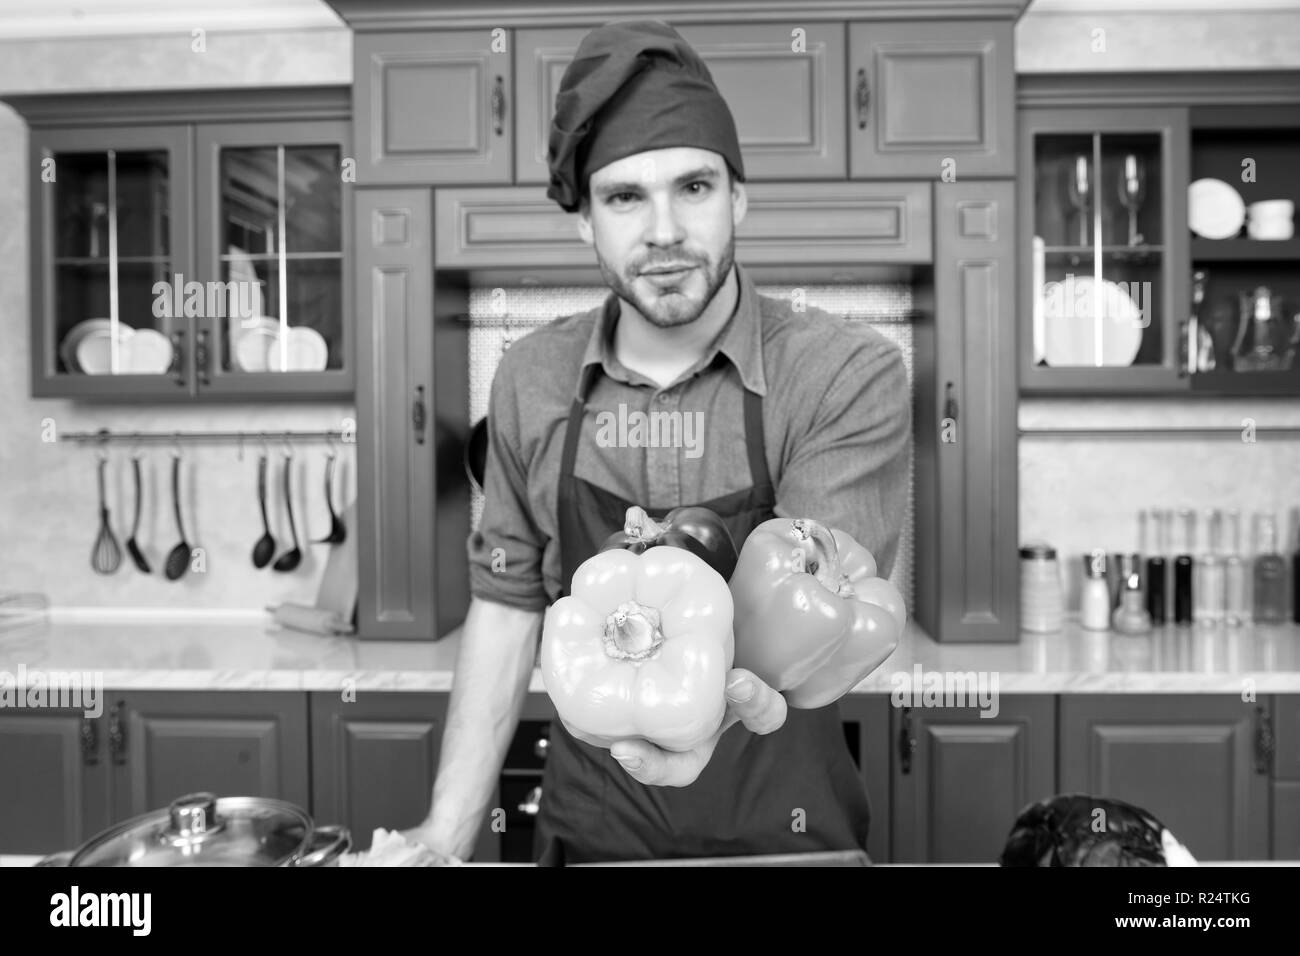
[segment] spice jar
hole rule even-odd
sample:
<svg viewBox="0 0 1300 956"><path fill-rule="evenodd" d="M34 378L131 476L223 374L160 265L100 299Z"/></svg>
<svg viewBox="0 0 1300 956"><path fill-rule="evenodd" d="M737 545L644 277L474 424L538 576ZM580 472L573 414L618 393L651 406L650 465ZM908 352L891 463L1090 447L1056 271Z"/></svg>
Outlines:
<svg viewBox="0 0 1300 956"><path fill-rule="evenodd" d="M1087 629L1105 631L1110 629L1112 613L1111 596L1107 576L1107 557L1105 551L1098 549L1083 557L1085 569L1085 576L1082 586L1080 600L1080 616L1082 626Z"/></svg>
<svg viewBox="0 0 1300 956"><path fill-rule="evenodd" d="M1056 550L1051 545L1041 542L1031 542L1020 548L1021 568L1020 609L1020 625L1023 630L1042 633L1058 632L1062 627L1063 609L1063 595Z"/></svg>

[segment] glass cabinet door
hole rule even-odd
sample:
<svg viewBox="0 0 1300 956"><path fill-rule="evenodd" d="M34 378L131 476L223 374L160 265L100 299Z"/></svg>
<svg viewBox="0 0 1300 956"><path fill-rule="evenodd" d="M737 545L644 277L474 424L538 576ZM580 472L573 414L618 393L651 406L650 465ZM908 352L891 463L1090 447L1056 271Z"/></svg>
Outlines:
<svg viewBox="0 0 1300 956"><path fill-rule="evenodd" d="M306 122L302 123L205 126L198 128L199 180L209 185L199 205L199 257L206 278L197 374L202 389L236 393L344 394L352 390L350 281L345 268L345 243L350 233L342 165L347 153L347 124Z"/></svg>
<svg viewBox="0 0 1300 956"><path fill-rule="evenodd" d="M1032 195L1024 205L1028 300L1022 383L1025 391L1169 391L1187 387L1185 366L1180 359L1178 328L1185 317L1188 292L1185 281L1186 237L1173 226L1175 210L1186 194L1186 116L1179 111L1113 110L1054 110L1041 115L1031 110L1025 119L1025 178Z"/></svg>
<svg viewBox="0 0 1300 956"><path fill-rule="evenodd" d="M172 311L170 290L174 274L188 270L192 261L184 223L189 200L189 151L183 130L134 128L127 130L81 130L33 131L34 176L40 185L33 193L34 320L33 387L34 395L159 394L187 397L191 389L186 318Z"/></svg>

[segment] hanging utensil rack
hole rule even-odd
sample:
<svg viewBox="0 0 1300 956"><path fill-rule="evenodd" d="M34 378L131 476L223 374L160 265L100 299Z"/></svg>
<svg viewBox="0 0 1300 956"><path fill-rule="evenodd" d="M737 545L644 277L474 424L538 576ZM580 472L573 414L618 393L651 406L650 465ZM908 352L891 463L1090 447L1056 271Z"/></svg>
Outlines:
<svg viewBox="0 0 1300 956"><path fill-rule="evenodd" d="M332 441L342 443L350 443L355 440L356 431L349 432L350 439L345 439L345 433L340 430L267 430L174 431L156 432L125 431L116 432L106 428L95 431L82 431L62 432L57 434L57 440L84 443L119 442L157 442L170 444L177 442L256 442L277 440L294 442L315 441Z"/></svg>

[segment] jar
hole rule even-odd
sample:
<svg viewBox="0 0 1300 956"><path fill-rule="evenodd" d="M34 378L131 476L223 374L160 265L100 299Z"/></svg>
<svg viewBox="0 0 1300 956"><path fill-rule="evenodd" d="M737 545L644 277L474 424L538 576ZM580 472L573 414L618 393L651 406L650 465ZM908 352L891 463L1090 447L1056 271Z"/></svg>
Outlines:
<svg viewBox="0 0 1300 956"><path fill-rule="evenodd" d="M1041 633L1049 633L1061 630L1064 604L1060 574L1056 550L1048 544L1041 542L1033 542L1020 547L1021 571L1020 600L1020 626L1023 630Z"/></svg>
<svg viewBox="0 0 1300 956"><path fill-rule="evenodd" d="M1090 630L1107 631L1111 628L1112 609L1111 594L1107 576L1107 557L1105 551L1099 549L1083 556L1085 571L1080 597L1080 621L1083 627Z"/></svg>

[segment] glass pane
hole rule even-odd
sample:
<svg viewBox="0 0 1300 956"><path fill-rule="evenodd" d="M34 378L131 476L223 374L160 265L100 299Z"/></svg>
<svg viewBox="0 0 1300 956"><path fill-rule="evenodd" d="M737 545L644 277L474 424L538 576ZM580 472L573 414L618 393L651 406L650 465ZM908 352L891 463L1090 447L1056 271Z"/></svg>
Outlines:
<svg viewBox="0 0 1300 956"><path fill-rule="evenodd" d="M110 305L109 266L108 262L62 262L55 265L56 370L63 374L114 374ZM170 338L172 331L184 327L185 319L167 317L172 310L170 262L163 260L155 262L119 262L118 279L119 314L116 369L118 374L167 374L175 357ZM155 293L155 284L161 282L167 283L165 290Z"/></svg>
<svg viewBox="0 0 1300 956"><path fill-rule="evenodd" d="M108 233L108 158L106 152L92 153L60 153L55 156L55 255L61 259L94 257L107 259L109 254Z"/></svg>
<svg viewBox="0 0 1300 956"><path fill-rule="evenodd" d="M341 192L340 149L336 146L298 146L285 148L285 191L287 246L288 252L341 252Z"/></svg>
<svg viewBox="0 0 1300 956"><path fill-rule="evenodd" d="M116 156L117 229L119 257L143 257L160 258L170 255L170 244L168 158L165 152L119 152Z"/></svg>
<svg viewBox="0 0 1300 956"><path fill-rule="evenodd" d="M277 260L238 258L224 263L225 279L251 281L261 290L261 316L250 319L228 318L219 359L221 368L229 372L314 371L343 368L341 280L342 257L298 259L289 256L287 263L287 310L288 338L280 342L280 279Z"/></svg>
<svg viewBox="0 0 1300 956"><path fill-rule="evenodd" d="M1041 237L1049 249L1070 248L1075 250L1093 243L1093 205L1095 201L1095 172L1093 168L1093 138L1091 134L1055 134L1038 136L1035 141L1035 234Z"/></svg>
<svg viewBox="0 0 1300 956"><path fill-rule="evenodd" d="M220 163L220 179L222 252L270 255L278 252L279 187L277 153L276 147L256 148L222 149Z"/></svg>
<svg viewBox="0 0 1300 956"><path fill-rule="evenodd" d="M1162 297L1162 255L1158 252L1146 253L1138 246L1132 250L1108 249L1103 253L1102 268L1105 293L1102 300L1106 308L1106 321L1103 327L1111 338L1105 345L1106 365L1160 365L1163 361L1163 324L1160 319L1166 307Z"/></svg>

